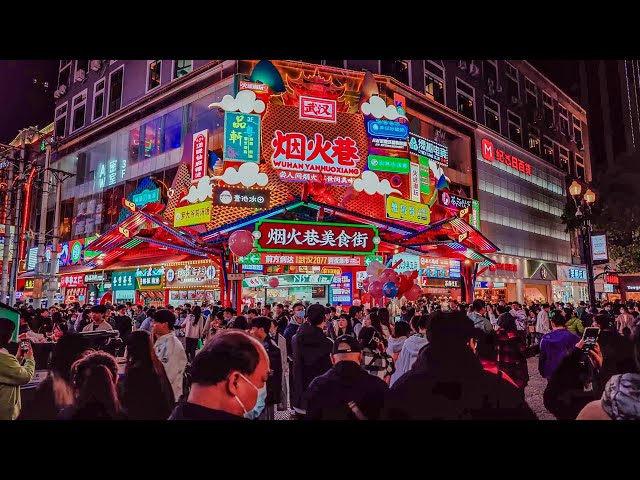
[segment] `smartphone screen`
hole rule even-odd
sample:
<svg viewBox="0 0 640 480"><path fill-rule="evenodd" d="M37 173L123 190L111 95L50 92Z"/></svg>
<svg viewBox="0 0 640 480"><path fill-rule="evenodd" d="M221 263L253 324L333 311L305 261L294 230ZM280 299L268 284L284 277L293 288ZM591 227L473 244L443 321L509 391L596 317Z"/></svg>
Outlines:
<svg viewBox="0 0 640 480"><path fill-rule="evenodd" d="M589 328L585 328L583 335L584 344L583 351L587 352L595 347L595 343L597 342L598 336L600 331L599 328L591 327L587 327Z"/></svg>
<svg viewBox="0 0 640 480"><path fill-rule="evenodd" d="M26 339L22 339L21 341L20 339L20 348L22 352L26 352L29 350L30 346L30 341Z"/></svg>

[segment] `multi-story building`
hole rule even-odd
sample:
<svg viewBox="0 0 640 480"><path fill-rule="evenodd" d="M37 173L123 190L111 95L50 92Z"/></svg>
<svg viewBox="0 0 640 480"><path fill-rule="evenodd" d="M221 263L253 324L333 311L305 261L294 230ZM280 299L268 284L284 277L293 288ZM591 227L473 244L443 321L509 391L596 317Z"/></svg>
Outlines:
<svg viewBox="0 0 640 480"><path fill-rule="evenodd" d="M453 161L446 174L461 194L480 200L482 230L502 251L492 258L507 269L481 272L478 277L480 293L489 297L504 296L510 299L584 299L580 266L571 266L576 255L560 218L566 198L568 176L591 180L587 125L585 111L525 61L345 60L303 60L327 67L389 76L404 84L408 102L418 101L435 121L432 128L411 125L411 130L430 136L438 135L441 142L448 144ZM223 118L220 112L206 108L227 94L233 94L237 61L146 60L142 61L61 60L55 115L55 135L64 139L52 162L55 168L76 172L76 177L64 184L62 209L63 241L101 234L118 222L123 198L133 193L148 176L158 184L170 185L178 170L186 133L213 127L213 144L221 144ZM469 138L458 137L450 127L447 140L447 122L473 129ZM569 269L564 278L558 269L558 264ZM471 152L472 158L465 160L464 148Z"/></svg>

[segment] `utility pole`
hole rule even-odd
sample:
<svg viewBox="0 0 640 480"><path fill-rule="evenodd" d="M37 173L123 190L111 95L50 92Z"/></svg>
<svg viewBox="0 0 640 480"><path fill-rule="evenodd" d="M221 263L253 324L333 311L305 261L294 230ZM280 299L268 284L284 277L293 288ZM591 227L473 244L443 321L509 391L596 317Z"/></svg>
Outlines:
<svg viewBox="0 0 640 480"><path fill-rule="evenodd" d="M16 183L16 199L13 242L13 259L11 267L10 279L8 293L10 297L9 305L15 305L16 297L17 279L18 265L20 260L19 255L19 247L20 243L19 238L22 224L23 192L23 186L25 178L24 173L25 161L27 156L26 139L27 141L27 129L21 130L20 146L21 150L20 155L18 175ZM33 130L33 127L28 130Z"/></svg>
<svg viewBox="0 0 640 480"><path fill-rule="evenodd" d="M42 278L44 272L45 264L46 223L47 217L50 176L51 144L47 142L44 169L43 189L41 206L40 211L40 222L38 236L37 274ZM34 299L34 308L40 308L43 294L39 297ZM44 294L46 290L45 286L43 285L42 293ZM55 270L55 266L51 264L51 268Z"/></svg>
<svg viewBox="0 0 640 480"><path fill-rule="evenodd" d="M6 205L6 217L4 231L4 242L2 262L2 269L0 275L0 301L7 302L9 278L9 269L10 247L12 237L11 233L13 205L13 186L14 171L12 163L8 168L7 178Z"/></svg>

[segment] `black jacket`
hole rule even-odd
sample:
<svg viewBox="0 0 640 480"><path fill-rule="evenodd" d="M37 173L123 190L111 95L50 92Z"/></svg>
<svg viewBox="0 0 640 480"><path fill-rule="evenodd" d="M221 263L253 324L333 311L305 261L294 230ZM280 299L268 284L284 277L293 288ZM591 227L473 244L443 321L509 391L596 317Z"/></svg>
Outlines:
<svg viewBox="0 0 640 480"><path fill-rule="evenodd" d="M457 348L439 349L427 346L422 351L412 369L397 380L390 390L384 411L384 418L404 420L463 419L507 420L518 419L533 419L537 418L516 388L496 375L484 370L479 360L467 346L461 346Z"/></svg>
<svg viewBox="0 0 640 480"><path fill-rule="evenodd" d="M333 347L333 343L324 333L320 327L313 326L309 323L304 323L300 327L292 340L293 374L293 379L291 399L292 405L301 409L306 409L306 400L304 397L304 393L313 379L318 376L323 374L332 367L330 357Z"/></svg>
<svg viewBox="0 0 640 480"><path fill-rule="evenodd" d="M114 328L119 331L120 337L124 340L127 335L132 332L132 320L127 316L118 315L114 319Z"/></svg>
<svg viewBox="0 0 640 480"><path fill-rule="evenodd" d="M277 331L279 334L284 336L284 333L289 322L289 317L287 317L284 313L279 316L278 316L276 320L277 322Z"/></svg>
<svg viewBox="0 0 640 480"><path fill-rule="evenodd" d="M162 378L151 369L133 366L127 369L124 381L118 383L120 401L127 413L128 420L164 420L168 418L172 411L175 403L172 389L167 380Z"/></svg>
<svg viewBox="0 0 640 480"><path fill-rule="evenodd" d="M352 400L367 419L379 419L388 389L387 384L378 377L371 375L358 364L350 361L343 361L336 364L325 373L312 381L305 395L307 402L307 406L305 419L314 420L355 420L356 416L348 405Z"/></svg>
<svg viewBox="0 0 640 480"><path fill-rule="evenodd" d="M264 346L269 358L271 372L267 382L267 393L266 404L269 405L279 404L281 402L282 392L282 365L281 350L270 336L267 336L263 343Z"/></svg>
<svg viewBox="0 0 640 480"><path fill-rule="evenodd" d="M287 354L289 358L293 358L292 349L292 341L293 337L297 332L300 326L294 319L287 325L285 330L283 336L286 340Z"/></svg>
<svg viewBox="0 0 640 480"><path fill-rule="evenodd" d="M638 372L634 360L633 345L630 339L623 336L614 330L601 330L598 337L598 341L603 357L603 363L602 368L594 383L594 389L598 399L602 394L607 381L615 374L630 373Z"/></svg>

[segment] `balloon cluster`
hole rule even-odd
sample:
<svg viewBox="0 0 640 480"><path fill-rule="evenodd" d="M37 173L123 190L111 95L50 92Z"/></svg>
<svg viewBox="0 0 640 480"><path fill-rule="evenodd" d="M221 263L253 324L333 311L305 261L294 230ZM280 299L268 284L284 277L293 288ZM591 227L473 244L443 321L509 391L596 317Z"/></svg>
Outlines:
<svg viewBox="0 0 640 480"><path fill-rule="evenodd" d="M372 298L377 299L384 297L391 298L400 297L404 296L408 301L415 301L420 297L422 290L416 282L418 275L418 271L416 270L400 273L391 268L386 268L378 261L374 261L369 264L366 271L368 275L362 282L363 289L370 294Z"/></svg>

